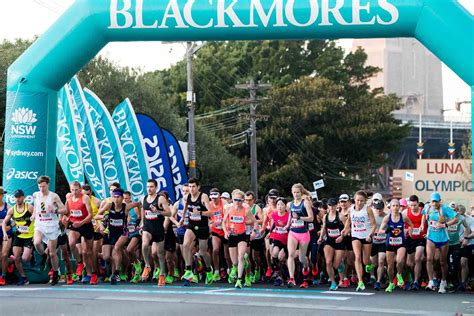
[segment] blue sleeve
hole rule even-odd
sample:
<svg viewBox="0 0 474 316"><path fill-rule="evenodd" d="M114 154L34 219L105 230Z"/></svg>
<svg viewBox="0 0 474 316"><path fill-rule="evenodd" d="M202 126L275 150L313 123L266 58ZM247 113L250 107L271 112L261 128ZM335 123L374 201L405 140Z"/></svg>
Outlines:
<svg viewBox="0 0 474 316"><path fill-rule="evenodd" d="M443 216L444 216L450 219L454 219L457 215L457 213L449 207L445 205L442 205L442 210Z"/></svg>

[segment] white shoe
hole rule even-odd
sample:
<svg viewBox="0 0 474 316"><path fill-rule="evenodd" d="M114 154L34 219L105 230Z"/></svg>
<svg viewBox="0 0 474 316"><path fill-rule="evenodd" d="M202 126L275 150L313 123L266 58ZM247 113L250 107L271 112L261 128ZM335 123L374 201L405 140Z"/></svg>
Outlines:
<svg viewBox="0 0 474 316"><path fill-rule="evenodd" d="M438 292L438 293L443 294L447 293L446 292L447 282L444 280L442 280L440 284L440 286Z"/></svg>
<svg viewBox="0 0 474 316"><path fill-rule="evenodd" d="M435 286L433 280L430 280L426 288L426 290L428 290L433 291Z"/></svg>

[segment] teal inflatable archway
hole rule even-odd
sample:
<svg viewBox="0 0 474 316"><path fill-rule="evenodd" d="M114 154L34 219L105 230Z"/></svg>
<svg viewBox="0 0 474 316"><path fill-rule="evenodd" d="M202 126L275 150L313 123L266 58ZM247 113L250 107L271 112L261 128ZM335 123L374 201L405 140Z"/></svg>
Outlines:
<svg viewBox="0 0 474 316"><path fill-rule="evenodd" d="M110 41L178 41L221 40L306 39L404 37L415 37L452 69L467 83L474 88L474 17L456 0L77 0L63 16L10 67L8 72L4 167L3 183L9 193L21 187L30 195L36 188L35 180L38 175L47 174L54 180L55 176L56 157L57 91Z"/></svg>

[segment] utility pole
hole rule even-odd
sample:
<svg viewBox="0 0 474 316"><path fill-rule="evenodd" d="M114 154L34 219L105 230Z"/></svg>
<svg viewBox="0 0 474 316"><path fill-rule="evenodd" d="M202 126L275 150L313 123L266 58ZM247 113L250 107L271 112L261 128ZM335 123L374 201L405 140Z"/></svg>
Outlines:
<svg viewBox="0 0 474 316"><path fill-rule="evenodd" d="M255 198L258 199L258 176L257 169L258 165L257 154L257 145L256 140L257 135L256 122L259 120L268 120L268 116L260 115L256 115L257 101L257 94L258 90L268 89L271 88L271 84L255 84L255 81L252 79L249 84L243 85L236 85L235 89L248 90L250 94L250 113L248 118L250 122L249 135L250 133L250 149L251 171L251 189L255 194Z"/></svg>

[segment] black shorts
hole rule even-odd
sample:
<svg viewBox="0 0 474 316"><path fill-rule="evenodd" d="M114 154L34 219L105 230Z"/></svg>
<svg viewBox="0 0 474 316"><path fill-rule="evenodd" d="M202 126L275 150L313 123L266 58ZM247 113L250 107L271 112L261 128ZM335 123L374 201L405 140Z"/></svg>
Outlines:
<svg viewBox="0 0 474 316"><path fill-rule="evenodd" d="M192 225L188 226L187 230L191 230L195 235L197 240L208 240L210 235L210 231L209 226L202 227L196 226L190 226Z"/></svg>
<svg viewBox="0 0 474 316"><path fill-rule="evenodd" d="M385 242L383 243L373 243L372 245L371 252L371 256L375 256L379 254L377 253L385 253L386 251L386 244Z"/></svg>
<svg viewBox="0 0 474 316"><path fill-rule="evenodd" d="M184 241L184 235L179 235L178 233L176 236L176 240L179 245L183 245Z"/></svg>
<svg viewBox="0 0 474 316"><path fill-rule="evenodd" d="M120 234L110 234L104 237L104 245L109 245L114 246L119 239L123 236L126 237L126 235Z"/></svg>
<svg viewBox="0 0 474 316"><path fill-rule="evenodd" d="M261 239L255 239L250 242L251 249L255 251L263 251L263 250L265 246L264 238L259 238Z"/></svg>
<svg viewBox="0 0 474 316"><path fill-rule="evenodd" d="M347 247L344 241L344 239L342 242L338 243L336 243L334 238L327 238L324 244L324 248L326 246L332 247L335 250L346 250Z"/></svg>
<svg viewBox="0 0 474 316"><path fill-rule="evenodd" d="M228 244L228 240L223 236L221 236L218 234L214 232L211 232L211 235L212 237L216 237L220 239L222 244L226 244L226 245Z"/></svg>
<svg viewBox="0 0 474 316"><path fill-rule="evenodd" d="M386 245L386 252L397 252L398 250L398 249L402 248L406 248L406 246L404 245L394 246L390 245Z"/></svg>
<svg viewBox="0 0 474 316"><path fill-rule="evenodd" d="M471 258L473 255L474 245L468 245L464 247L462 247L460 252L460 256L464 258Z"/></svg>
<svg viewBox="0 0 474 316"><path fill-rule="evenodd" d="M104 237L101 233L95 232L94 233L94 241L102 240Z"/></svg>
<svg viewBox="0 0 474 316"><path fill-rule="evenodd" d="M407 249L407 253L410 254L415 253L417 247L426 247L426 240L425 238L417 239L412 239L408 237L406 240Z"/></svg>
<svg viewBox="0 0 474 316"><path fill-rule="evenodd" d="M351 243L353 241L357 241L361 242L362 245L368 244L372 244L372 241L369 242L365 239L361 239L354 237L352 237L351 239Z"/></svg>
<svg viewBox="0 0 474 316"><path fill-rule="evenodd" d="M288 250L287 245L283 244L281 241L277 240L272 240L271 247L277 247L281 250L284 250L285 253L288 258ZM270 251L272 252L272 248Z"/></svg>
<svg viewBox="0 0 474 316"><path fill-rule="evenodd" d="M90 240L94 238L94 229L92 223L87 223L78 228L73 228L71 224L70 230L73 231L77 232L79 233L82 238L83 236L86 240Z"/></svg>
<svg viewBox="0 0 474 316"><path fill-rule="evenodd" d="M247 236L244 232L244 234L236 235L230 235L228 239L228 242L229 248L237 247L240 242L246 242L247 244Z"/></svg>
<svg viewBox="0 0 474 316"><path fill-rule="evenodd" d="M33 237L29 238L21 238L16 235L15 236L12 245L14 247L30 248L31 250L33 247Z"/></svg>
<svg viewBox="0 0 474 316"><path fill-rule="evenodd" d="M57 244L58 248L60 246L67 245L68 243L68 235L65 233L60 235L59 236L57 240Z"/></svg>
<svg viewBox="0 0 474 316"><path fill-rule="evenodd" d="M176 237L173 231L173 229L169 228L166 233L165 236L165 247L164 245L165 251L171 252L175 252L176 250Z"/></svg>
<svg viewBox="0 0 474 316"><path fill-rule="evenodd" d="M155 232L149 231L144 228L143 231L149 233L152 237L150 242L153 243L159 243L165 240L165 236L164 231L162 232Z"/></svg>
<svg viewBox="0 0 474 316"><path fill-rule="evenodd" d="M353 251L352 242L352 240L350 236L347 236L343 238L343 242L345 246L345 250L349 251Z"/></svg>

